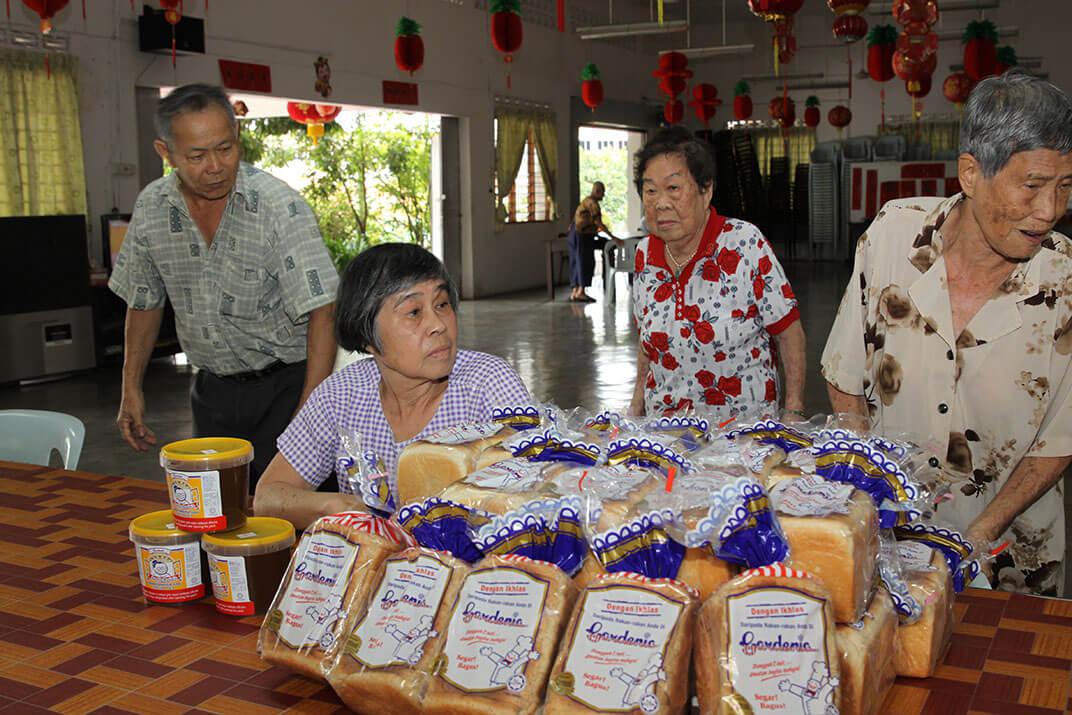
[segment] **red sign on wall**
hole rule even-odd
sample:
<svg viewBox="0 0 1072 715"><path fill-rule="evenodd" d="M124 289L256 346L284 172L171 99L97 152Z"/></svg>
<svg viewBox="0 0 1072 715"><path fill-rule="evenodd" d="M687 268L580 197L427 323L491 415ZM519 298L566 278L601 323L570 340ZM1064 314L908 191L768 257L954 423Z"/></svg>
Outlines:
<svg viewBox="0 0 1072 715"><path fill-rule="evenodd" d="M410 83L384 80L382 84L383 98L384 104L395 105L419 105L418 90L418 85L414 83Z"/></svg>
<svg viewBox="0 0 1072 715"><path fill-rule="evenodd" d="M219 64L223 86L229 89L236 90L270 93L272 89L270 67L265 65L220 59Z"/></svg>

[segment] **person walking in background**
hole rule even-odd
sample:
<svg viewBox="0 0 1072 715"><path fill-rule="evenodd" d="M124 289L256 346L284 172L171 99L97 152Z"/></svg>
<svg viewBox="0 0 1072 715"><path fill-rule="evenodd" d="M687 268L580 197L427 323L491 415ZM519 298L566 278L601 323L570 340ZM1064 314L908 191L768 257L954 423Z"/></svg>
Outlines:
<svg viewBox="0 0 1072 715"><path fill-rule="evenodd" d="M603 222L600 203L605 193L605 185L598 181L593 183L590 195L582 199L575 212L574 219L569 231L569 249L571 280L571 291L570 300L574 302L594 302L594 298L587 295L584 289L591 285L595 267L595 255L606 243L606 239L600 239L598 235L601 231L621 245L621 241L612 234Z"/></svg>

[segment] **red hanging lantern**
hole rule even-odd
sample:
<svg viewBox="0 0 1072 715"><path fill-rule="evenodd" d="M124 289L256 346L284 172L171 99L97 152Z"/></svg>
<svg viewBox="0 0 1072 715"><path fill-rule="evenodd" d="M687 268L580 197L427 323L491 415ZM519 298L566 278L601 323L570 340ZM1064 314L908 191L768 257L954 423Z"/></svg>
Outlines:
<svg viewBox="0 0 1072 715"><path fill-rule="evenodd" d="M768 108L771 118L778 122L784 128L791 127L794 123L796 118L795 109L795 102L790 98L784 95L773 98L769 103Z"/></svg>
<svg viewBox="0 0 1072 715"><path fill-rule="evenodd" d="M718 98L718 93L717 89L714 85L707 83L702 83L697 85L693 89L693 99L689 104L693 107L697 117L703 122L705 128L707 128L710 121L715 115L718 107L722 104L722 100Z"/></svg>
<svg viewBox="0 0 1072 715"><path fill-rule="evenodd" d="M513 54L519 50L523 41L523 27L520 14L520 0L491 0L489 7L491 14L491 36L494 47L500 52L504 54L504 61L508 66L513 60ZM507 87L511 88L511 77L508 69L507 78Z"/></svg>
<svg viewBox="0 0 1072 715"><path fill-rule="evenodd" d="M998 37L997 29L991 22L984 20L969 23L963 35L964 49L963 63L965 71L973 80L977 81L997 73L998 62L996 44Z"/></svg>
<svg viewBox="0 0 1072 715"><path fill-rule="evenodd" d="M829 123L840 131L851 123L852 118L852 114L848 107L841 105L837 105L830 110L828 114L828 119Z"/></svg>
<svg viewBox="0 0 1072 715"><path fill-rule="evenodd" d="M805 103L804 122L807 127L813 128L817 127L821 120L820 109L819 111L820 102L817 96L812 95L807 97Z"/></svg>
<svg viewBox="0 0 1072 715"><path fill-rule="evenodd" d="M40 18L40 31L44 34L50 33L52 29L52 20L57 13L67 6L69 0L23 0L24 5L37 14Z"/></svg>
<svg viewBox="0 0 1072 715"><path fill-rule="evenodd" d="M933 76L930 74L925 74L915 81L906 81L906 91L913 99L920 99L928 95L932 88Z"/></svg>
<svg viewBox="0 0 1072 715"><path fill-rule="evenodd" d="M582 80L581 91L582 102L594 112L597 107L603 102L604 93L603 86L598 68L594 63L590 63L582 69L581 78Z"/></svg>
<svg viewBox="0 0 1072 715"><path fill-rule="evenodd" d="M687 85L687 80L693 76L693 72L688 67L688 57L678 52L666 52L659 55L659 68L653 72L653 76L659 79L659 88L664 94L673 99L683 92Z"/></svg>
<svg viewBox="0 0 1072 715"><path fill-rule="evenodd" d="M420 25L412 19L402 16L398 22L396 28L396 37L394 47L394 53L396 65L400 70L407 72L411 75L422 67L424 59L424 44L420 34Z"/></svg>
<svg viewBox="0 0 1072 715"><path fill-rule="evenodd" d="M1018 65L1019 61L1014 48L1010 46L1004 46L997 49L997 59L996 74L1000 75L1005 73L1009 69Z"/></svg>
<svg viewBox="0 0 1072 715"><path fill-rule="evenodd" d="M773 23L774 27L774 42L778 65L790 63L795 55L797 48L797 41L793 29L793 19L790 17L783 20L777 20Z"/></svg>
<svg viewBox="0 0 1072 715"><path fill-rule="evenodd" d="M893 71L900 79L905 80L910 94L918 91L919 83L923 77L929 77L936 69L937 53L928 51L920 45L914 45L904 49L899 49L895 52L892 62Z"/></svg>
<svg viewBox="0 0 1072 715"><path fill-rule="evenodd" d="M684 112L684 106L682 101L671 99L664 104L664 117L667 123L672 124L676 124L682 121Z"/></svg>
<svg viewBox="0 0 1072 715"><path fill-rule="evenodd" d="M747 0L751 12L765 21L775 23L774 45L775 71L777 75L779 65L790 62L796 50L796 42L792 27L792 18L801 8L804 0Z"/></svg>
<svg viewBox="0 0 1072 715"><path fill-rule="evenodd" d="M833 36L837 39L847 44L852 44L864 38L867 34L869 25L866 19L860 15L841 15L835 19L832 30Z"/></svg>
<svg viewBox="0 0 1072 715"><path fill-rule="evenodd" d="M878 25L871 29L867 37L868 49L867 62L868 72L872 80L885 83L894 77L894 73L892 65L893 56L896 50L897 34L896 29L889 25Z"/></svg>
<svg viewBox="0 0 1072 715"><path fill-rule="evenodd" d="M736 83L734 90L734 96L733 109L735 118L739 121L744 121L750 119L753 113L753 103L749 94L750 88L746 81L741 80Z"/></svg>
<svg viewBox="0 0 1072 715"><path fill-rule="evenodd" d="M903 26L919 23L924 24L929 28L937 23L939 14L936 0L894 0L892 11L895 21Z"/></svg>
<svg viewBox="0 0 1072 715"><path fill-rule="evenodd" d="M828 7L838 16L851 16L861 14L868 6L871 0L827 0Z"/></svg>
<svg viewBox="0 0 1072 715"><path fill-rule="evenodd" d="M975 81L964 72L958 72L948 76L943 83L942 90L944 97L956 105L959 111L967 100L975 84Z"/></svg>
<svg viewBox="0 0 1072 715"><path fill-rule="evenodd" d="M173 27L181 21L183 14L182 0L160 0L160 5L164 12L164 18L167 23Z"/></svg>
<svg viewBox="0 0 1072 715"><path fill-rule="evenodd" d="M800 10L803 5L803 0L748 0L748 3L750 11L767 22L783 19L790 17Z"/></svg>
<svg viewBox="0 0 1072 715"><path fill-rule="evenodd" d="M287 106L288 114L292 120L307 126L307 135L312 139L315 147L325 132L324 125L335 120L342 108L340 106L332 105L315 104L299 102L288 102Z"/></svg>

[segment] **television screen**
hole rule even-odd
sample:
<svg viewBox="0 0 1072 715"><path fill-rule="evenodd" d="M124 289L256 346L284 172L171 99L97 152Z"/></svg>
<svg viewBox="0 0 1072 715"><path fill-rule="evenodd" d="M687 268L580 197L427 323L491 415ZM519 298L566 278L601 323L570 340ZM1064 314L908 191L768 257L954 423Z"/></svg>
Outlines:
<svg viewBox="0 0 1072 715"><path fill-rule="evenodd" d="M17 217L0 218L0 255L4 256L4 273L0 280L0 314L9 315L90 305L90 281L85 217L80 215Z"/></svg>

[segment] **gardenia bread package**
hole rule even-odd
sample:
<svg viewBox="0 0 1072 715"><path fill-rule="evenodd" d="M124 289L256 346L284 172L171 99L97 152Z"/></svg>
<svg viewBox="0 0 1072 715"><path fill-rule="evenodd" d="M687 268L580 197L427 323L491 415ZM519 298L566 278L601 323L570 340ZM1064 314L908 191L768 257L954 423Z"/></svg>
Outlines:
<svg viewBox="0 0 1072 715"><path fill-rule="evenodd" d="M259 634L258 651L264 660L290 669L317 680L324 680L322 661L336 647L347 614L355 604L364 604L377 581L377 571L387 557L414 543L407 533L387 520L361 512L344 512L317 520L304 534L295 552L283 581L268 611Z"/></svg>
<svg viewBox="0 0 1072 715"><path fill-rule="evenodd" d="M446 632L450 611L468 571L468 565L448 553L413 547L387 558L377 575L377 585L366 603L355 604L346 622L342 647L337 648L327 671L328 681L345 704L356 711L399 715L419 713L433 667Z"/></svg>
<svg viewBox="0 0 1072 715"><path fill-rule="evenodd" d="M837 714L840 703L839 681L840 669L830 595L823 584L806 573L779 563L748 570L728 582L701 605L694 660L698 700L702 715L728 715L769 712Z"/></svg>
<svg viewBox="0 0 1072 715"><path fill-rule="evenodd" d="M896 678L895 663L897 652L898 617L889 594L882 588L878 588L864 617L857 623L836 626L836 638L839 656L841 700L840 715L877 715Z"/></svg>

